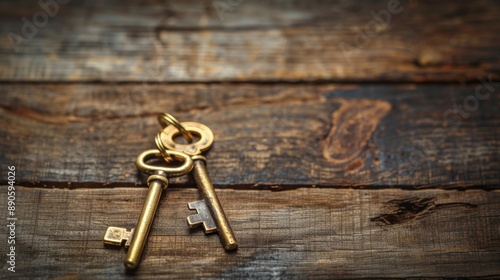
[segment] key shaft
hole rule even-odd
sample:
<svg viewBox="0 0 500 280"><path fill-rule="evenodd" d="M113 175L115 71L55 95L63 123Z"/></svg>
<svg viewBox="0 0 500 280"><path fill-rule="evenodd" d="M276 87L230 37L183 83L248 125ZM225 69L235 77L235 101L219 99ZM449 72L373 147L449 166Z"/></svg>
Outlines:
<svg viewBox="0 0 500 280"><path fill-rule="evenodd" d="M219 237L225 250L234 250L238 248L238 244L222 207L218 199L211 181L207 172L204 160L200 159L194 159L193 174L200 193L206 204L211 214L216 225Z"/></svg>
<svg viewBox="0 0 500 280"><path fill-rule="evenodd" d="M138 267L149 233L161 196L162 190L168 186L168 181L163 172L159 171L157 175L151 175L148 179L149 190L141 212L140 217L134 232L134 236L128 250L124 264L127 269L135 269Z"/></svg>

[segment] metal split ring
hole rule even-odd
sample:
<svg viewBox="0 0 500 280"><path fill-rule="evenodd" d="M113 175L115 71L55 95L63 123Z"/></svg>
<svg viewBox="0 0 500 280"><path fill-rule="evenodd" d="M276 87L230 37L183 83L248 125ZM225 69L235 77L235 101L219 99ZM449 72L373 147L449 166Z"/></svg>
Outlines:
<svg viewBox="0 0 500 280"><path fill-rule="evenodd" d="M167 113L159 113L157 117L159 124L164 128L169 127L167 126L172 125L177 128L182 135L186 140L188 143L192 143L194 139L193 135L187 130L185 128L176 118L171 115ZM157 144L158 146L158 141Z"/></svg>
<svg viewBox="0 0 500 280"><path fill-rule="evenodd" d="M169 155L168 150L168 149L163 143L161 139L161 135L163 132L162 130L155 135L155 143L158 149L163 157L165 161L169 163L173 161L174 159L173 157Z"/></svg>
<svg viewBox="0 0 500 280"><path fill-rule="evenodd" d="M139 170L149 175L152 175L156 172L160 171L165 172L167 176L174 177L185 175L191 171L193 167L193 161L190 156L182 152L172 151L166 151L170 157L174 158L183 163L179 166L165 166L149 164L147 162L148 160L156 158L159 156L163 156L161 152L157 149L151 149L143 152L137 157L136 161L136 165Z"/></svg>

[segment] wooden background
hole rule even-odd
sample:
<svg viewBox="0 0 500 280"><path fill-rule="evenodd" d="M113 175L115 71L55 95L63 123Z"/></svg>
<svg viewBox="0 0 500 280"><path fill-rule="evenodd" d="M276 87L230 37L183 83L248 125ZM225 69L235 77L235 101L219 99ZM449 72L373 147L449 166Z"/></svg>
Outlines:
<svg viewBox="0 0 500 280"><path fill-rule="evenodd" d="M33 1L0 1L0 156L2 185L7 182L7 166L16 166L16 273L10 273L6 262L8 229L0 225L1 279L226 278L289 278L500 277L500 82L500 9L498 1L400 1L401 13L392 13L386 25L374 22L373 13L384 13L392 1L150 1L71 1L62 5L30 34L23 32L24 16L29 22L44 9ZM203 122L213 130L217 141L208 153L208 170L240 244L238 252L225 253L216 235L205 236L201 230L189 230L185 220L191 213L186 204L199 198L192 177L175 178L162 199L139 270L127 274L122 264L126 250L105 248L101 241L107 226L134 227L147 191L144 179L133 164L139 152L154 147L153 137L159 128L155 118L158 112L170 112L182 120ZM0 194L0 217L7 217L7 185ZM214 3L225 12L220 18Z"/></svg>

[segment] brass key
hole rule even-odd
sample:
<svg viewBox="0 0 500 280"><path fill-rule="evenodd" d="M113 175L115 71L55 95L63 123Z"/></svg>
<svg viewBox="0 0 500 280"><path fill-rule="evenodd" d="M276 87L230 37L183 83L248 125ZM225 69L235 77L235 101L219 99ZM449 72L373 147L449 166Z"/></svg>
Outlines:
<svg viewBox="0 0 500 280"><path fill-rule="evenodd" d="M168 185L167 175L172 176L180 176L189 173L193 167L193 161L189 156L181 152L167 151L168 155L173 158L184 161L182 165L178 167L170 167L150 165L146 163L149 159L156 158L162 158L162 154L159 150L154 149L145 151L139 155L136 161L137 168L146 174L150 175L147 180L149 190L136 228L129 231L123 228L109 227L106 232L104 239L104 243L110 245L121 245L125 240L125 247L129 247L124 264L127 269L136 269L140 261L149 233L163 189L166 189Z"/></svg>
<svg viewBox="0 0 500 280"><path fill-rule="evenodd" d="M179 151L191 156L194 163L193 174L199 190L202 200L194 202L188 204L189 209L197 211L197 214L192 215L187 218L187 222L191 228L202 225L206 234L217 231L221 241L225 250L234 250L238 248L238 244L221 205L218 199L213 186L206 170L206 158L200 154L209 149L213 143L214 137L213 132L206 126L202 124L194 122L182 122L180 124L184 130L192 134L200 136L200 140L194 143L182 144L175 142L174 138L181 133L175 125L166 126L159 136L162 145L159 148L165 147L170 150ZM172 117L178 124L177 120Z"/></svg>

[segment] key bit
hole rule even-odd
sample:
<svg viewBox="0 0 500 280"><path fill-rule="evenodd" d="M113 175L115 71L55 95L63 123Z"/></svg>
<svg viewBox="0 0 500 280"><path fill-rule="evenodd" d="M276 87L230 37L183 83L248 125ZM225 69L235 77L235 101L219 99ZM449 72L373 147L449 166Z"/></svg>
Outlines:
<svg viewBox="0 0 500 280"><path fill-rule="evenodd" d="M134 232L134 228L129 231L125 228L115 227L108 227L106 233L104 237L104 244L116 246L120 246L124 245L125 248L129 248L131 243Z"/></svg>
<svg viewBox="0 0 500 280"><path fill-rule="evenodd" d="M217 231L217 229L214 221L204 200L200 200L194 202L188 203L188 208L191 210L196 210L198 214L194 214L187 217L187 221L190 228L194 228L202 225L205 233L206 234L212 233Z"/></svg>

